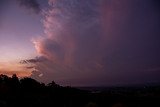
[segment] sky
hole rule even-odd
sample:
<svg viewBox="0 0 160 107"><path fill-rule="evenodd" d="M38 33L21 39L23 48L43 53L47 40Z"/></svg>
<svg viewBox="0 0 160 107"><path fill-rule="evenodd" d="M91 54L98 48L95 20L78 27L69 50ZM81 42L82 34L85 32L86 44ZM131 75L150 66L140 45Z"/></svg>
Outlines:
<svg viewBox="0 0 160 107"><path fill-rule="evenodd" d="M0 73L11 75L15 73L20 77L29 76L39 81L47 83L53 80L62 85L79 86L111 86L122 85L145 84L156 84L160 83L160 29L160 2L157 0L1 0L0 3Z"/></svg>

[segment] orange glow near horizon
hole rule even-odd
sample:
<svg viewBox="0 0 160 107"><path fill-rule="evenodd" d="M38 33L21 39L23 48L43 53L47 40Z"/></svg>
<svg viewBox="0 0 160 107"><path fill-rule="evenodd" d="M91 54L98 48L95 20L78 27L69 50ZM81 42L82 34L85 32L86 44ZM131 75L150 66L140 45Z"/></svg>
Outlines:
<svg viewBox="0 0 160 107"><path fill-rule="evenodd" d="M6 45L5 43L5 46L2 46L1 44L0 49L1 49L0 52L0 74L3 74L8 76L12 76L13 74L17 74L18 77L26 77L30 76L33 69L27 69L25 65L21 64L20 63L21 60L25 59L29 59L35 57L33 56L37 56L35 48L33 52L30 52L29 49L26 48L21 46L21 45L12 44L12 47L10 44Z"/></svg>
<svg viewBox="0 0 160 107"><path fill-rule="evenodd" d="M17 74L18 77L26 77L31 75L31 70L30 70L26 68L22 65L18 63L13 62L15 63L11 62L0 62L0 74L9 75L7 76L12 76L13 74Z"/></svg>

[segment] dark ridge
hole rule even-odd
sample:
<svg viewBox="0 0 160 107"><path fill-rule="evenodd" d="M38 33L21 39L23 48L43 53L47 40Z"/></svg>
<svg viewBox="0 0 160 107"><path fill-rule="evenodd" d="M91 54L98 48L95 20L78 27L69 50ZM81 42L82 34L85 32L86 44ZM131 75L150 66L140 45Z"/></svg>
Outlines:
<svg viewBox="0 0 160 107"><path fill-rule="evenodd" d="M0 107L53 107L160 107L159 98L160 100L160 86L132 87L101 87L101 89L97 87L91 87L85 88L81 87L77 88L69 87L64 87L57 84L53 81L50 83L46 85L35 80L27 77L20 79L15 74L11 77L1 74L0 77Z"/></svg>

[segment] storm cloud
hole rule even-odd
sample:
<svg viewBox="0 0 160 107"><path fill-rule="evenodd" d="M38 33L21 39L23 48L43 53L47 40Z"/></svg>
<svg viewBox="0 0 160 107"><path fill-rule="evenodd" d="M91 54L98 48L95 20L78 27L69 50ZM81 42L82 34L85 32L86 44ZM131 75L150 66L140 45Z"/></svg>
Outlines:
<svg viewBox="0 0 160 107"><path fill-rule="evenodd" d="M147 69L152 69L156 68L160 66L160 53L159 48L160 44L159 29L160 25L159 16L159 11L156 11L152 0L107 0L49 0L50 8L44 12L43 26L44 24L44 35L33 41L37 50L39 54L47 59L47 61L40 63L36 64L36 68L38 72L40 72L44 75L38 79L45 81L50 81L54 79L62 84L83 85L91 85L122 84L135 83L156 82L160 81L158 78L159 73L155 72L148 72ZM31 75L36 77L36 72Z"/></svg>

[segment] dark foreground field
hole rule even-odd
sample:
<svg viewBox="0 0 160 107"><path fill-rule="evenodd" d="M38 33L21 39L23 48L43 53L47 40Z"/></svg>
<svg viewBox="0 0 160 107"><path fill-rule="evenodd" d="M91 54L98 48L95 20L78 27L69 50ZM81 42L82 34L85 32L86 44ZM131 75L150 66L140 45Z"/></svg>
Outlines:
<svg viewBox="0 0 160 107"><path fill-rule="evenodd" d="M40 83L33 79L29 78L18 79L15 74L11 77L9 77L5 75L0 75L0 107L160 107L160 87L156 86L149 87L132 87L128 88L124 87L119 87L109 88L104 90L98 91L87 91L69 87L64 87L60 86L53 82L52 82L47 85Z"/></svg>

